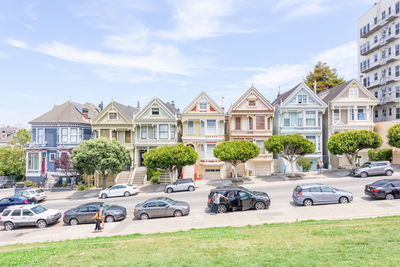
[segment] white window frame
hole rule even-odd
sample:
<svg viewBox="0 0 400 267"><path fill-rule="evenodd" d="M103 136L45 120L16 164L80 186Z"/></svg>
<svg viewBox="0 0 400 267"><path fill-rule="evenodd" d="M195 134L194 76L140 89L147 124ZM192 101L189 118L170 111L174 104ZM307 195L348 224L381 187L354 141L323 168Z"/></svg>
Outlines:
<svg viewBox="0 0 400 267"><path fill-rule="evenodd" d="M142 126L140 131L140 135L141 139L147 139L148 137L148 128L147 126L145 127Z"/></svg>
<svg viewBox="0 0 400 267"><path fill-rule="evenodd" d="M215 134L213 135L217 134L217 121L215 120L207 120L207 122L206 126L207 130L206 129L207 134ZM210 127L210 123L215 123L215 127Z"/></svg>
<svg viewBox="0 0 400 267"><path fill-rule="evenodd" d="M202 111L207 110L208 106L207 103L199 103L199 110L204 110ZM205 106L206 107L203 106L204 104Z"/></svg>
<svg viewBox="0 0 400 267"><path fill-rule="evenodd" d="M116 112L109 112L108 114L109 120L118 120L118 113ZM111 118L111 114L115 114L115 118Z"/></svg>
<svg viewBox="0 0 400 267"><path fill-rule="evenodd" d="M187 124L187 134L189 135L193 135L194 133L194 122L193 120L189 120Z"/></svg>
<svg viewBox="0 0 400 267"><path fill-rule="evenodd" d="M70 142L73 143L78 143L78 129L76 128L71 128L70 131ZM75 134L72 133L75 132Z"/></svg>
<svg viewBox="0 0 400 267"><path fill-rule="evenodd" d="M66 127L62 128L61 129L61 135L60 133L61 139L61 143L68 143L69 139L68 136L68 132L69 132L68 128L64 128Z"/></svg>
<svg viewBox="0 0 400 267"><path fill-rule="evenodd" d="M28 160L27 165L28 171L39 171L40 169L40 159L41 153L39 152L28 152ZM33 156L35 156L37 161L35 162L33 162ZM32 165L36 165L37 163L37 168L34 168L32 167L36 167Z"/></svg>
<svg viewBox="0 0 400 267"><path fill-rule="evenodd" d="M169 125L167 124L160 124L159 127L159 139L168 139L169 135L168 137ZM162 129L163 128L165 129Z"/></svg>
<svg viewBox="0 0 400 267"><path fill-rule="evenodd" d="M306 116L306 126L309 127L315 127L317 122L316 113L315 111L306 111L305 118ZM308 121L313 119L314 121L313 125L309 125ZM310 116L312 115L313 117Z"/></svg>
<svg viewBox="0 0 400 267"><path fill-rule="evenodd" d="M160 114L160 109L158 107L155 107L151 108L151 115L154 116L159 116Z"/></svg>
<svg viewBox="0 0 400 267"><path fill-rule="evenodd" d="M216 144L207 144L207 159L215 159L215 158L213 154L213 149L215 148Z"/></svg>
<svg viewBox="0 0 400 267"><path fill-rule="evenodd" d="M56 153L49 153L49 162L54 162L56 158Z"/></svg>
<svg viewBox="0 0 400 267"><path fill-rule="evenodd" d="M283 125L286 127L290 127L290 114L289 112L285 112L283 115Z"/></svg>

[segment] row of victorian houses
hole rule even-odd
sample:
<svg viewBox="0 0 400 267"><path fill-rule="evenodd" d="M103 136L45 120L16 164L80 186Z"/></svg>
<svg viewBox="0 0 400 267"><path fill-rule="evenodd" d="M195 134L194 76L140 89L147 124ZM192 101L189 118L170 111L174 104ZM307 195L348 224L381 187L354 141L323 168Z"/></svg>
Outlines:
<svg viewBox="0 0 400 267"><path fill-rule="evenodd" d="M63 175L54 165L54 160L63 153L70 153L81 141L97 137L117 140L130 151L130 161L125 170L116 177L111 177L109 183L118 182L130 182L142 185L146 175L146 169L143 164L143 154L153 148L166 145L173 145L181 142L193 148L199 155L197 163L192 166L186 166L182 172L182 177L198 179L217 179L232 176L232 168L214 157L213 150L216 145L226 140L244 140L252 142L260 147L261 154L238 168L239 175L251 175L264 176L279 172L289 171L288 163L278 156L267 153L264 147L264 140L275 134L281 135L298 133L314 143L317 152L306 156L312 164L312 169L316 169L316 162L322 160L327 168L335 168L349 166L347 158L330 155L326 146L327 141L332 134L353 129L363 129L374 130L373 109L377 104L377 99L355 79L341 85L323 92L318 95L303 82L286 92L280 95L271 103L253 86L244 93L228 110L224 109L223 99L220 105L203 92L192 101L182 112L171 102L166 103L155 97L145 106L127 106L112 100L105 108L88 103L80 104L69 101L52 109L48 112L30 122L32 129L32 140L27 150L27 179L40 182L49 177L55 178ZM361 156L363 161L368 159L365 151Z"/></svg>

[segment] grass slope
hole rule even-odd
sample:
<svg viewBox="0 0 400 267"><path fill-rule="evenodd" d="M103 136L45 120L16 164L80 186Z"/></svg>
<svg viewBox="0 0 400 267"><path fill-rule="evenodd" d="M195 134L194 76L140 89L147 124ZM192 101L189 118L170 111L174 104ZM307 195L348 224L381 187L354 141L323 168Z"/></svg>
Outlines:
<svg viewBox="0 0 400 267"><path fill-rule="evenodd" d="M56 242L25 244L0 247L0 266L138 266L291 266L399 266L400 260L400 217L382 217L384 218L334 221L309 221L286 224L274 224L234 228L230 227L201 229L181 232L145 235L136 235Z"/></svg>

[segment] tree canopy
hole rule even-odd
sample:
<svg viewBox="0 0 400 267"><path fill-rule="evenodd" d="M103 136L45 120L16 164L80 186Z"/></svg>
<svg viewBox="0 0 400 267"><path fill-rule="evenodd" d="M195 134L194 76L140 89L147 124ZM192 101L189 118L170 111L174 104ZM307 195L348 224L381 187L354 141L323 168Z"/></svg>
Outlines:
<svg viewBox="0 0 400 267"><path fill-rule="evenodd" d="M275 135L271 137L265 141L265 148L268 152L272 153L276 153L289 162L291 166L291 175L294 176L294 165L296 160L299 156L303 156L307 154L315 153L315 147L314 143L308 140L302 136L298 134L292 135Z"/></svg>
<svg viewBox="0 0 400 267"><path fill-rule="evenodd" d="M400 124L397 124L389 128L387 136L389 145L398 148L400 148Z"/></svg>
<svg viewBox="0 0 400 267"><path fill-rule="evenodd" d="M234 168L235 178L237 178L237 167L239 163L244 163L250 159L254 158L258 156L260 152L260 148L251 142L245 141L225 141L215 146L213 152L214 156L222 161L231 163Z"/></svg>
<svg viewBox="0 0 400 267"><path fill-rule="evenodd" d="M352 162L354 168L356 165L356 156L360 150L369 148L374 149L380 147L382 144L382 139L379 135L372 131L368 130L354 130L350 131L338 133L331 136L327 144L328 149L332 154L337 155L348 155L352 157Z"/></svg>
<svg viewBox="0 0 400 267"><path fill-rule="evenodd" d="M102 173L102 188L106 189L106 182L107 174L116 174L122 171L126 166L130 159L128 150L117 141L115 140L108 140L104 138L97 138L89 140L83 141L80 145L73 149L70 159L73 167L77 173L91 175L97 172Z"/></svg>
<svg viewBox="0 0 400 267"><path fill-rule="evenodd" d="M314 81L316 81L317 85L317 93L319 93L327 89L332 88L341 84L345 82L345 80L337 75L336 70L337 69L331 68L329 67L326 62L319 62L314 66L314 70L309 72L306 77L305 82L312 89L314 85Z"/></svg>
<svg viewBox="0 0 400 267"><path fill-rule="evenodd" d="M16 134L15 134L10 142L11 145L15 147L18 147L22 149L25 149L27 145L31 140L31 136L29 132L25 129L21 129L19 130L18 130Z"/></svg>
<svg viewBox="0 0 400 267"><path fill-rule="evenodd" d="M192 165L196 163L198 156L196 152L191 148L180 143L173 146L168 145L156 148L150 150L144 154L144 165L148 168L165 170L169 172L170 180L173 183L173 172L183 167L188 165Z"/></svg>
<svg viewBox="0 0 400 267"><path fill-rule="evenodd" d="M66 152L62 152L64 153L61 153L60 157L54 160L54 164L57 169L59 169L64 172L64 174L68 177L74 173L74 169L73 169L70 161L70 157L68 153Z"/></svg>

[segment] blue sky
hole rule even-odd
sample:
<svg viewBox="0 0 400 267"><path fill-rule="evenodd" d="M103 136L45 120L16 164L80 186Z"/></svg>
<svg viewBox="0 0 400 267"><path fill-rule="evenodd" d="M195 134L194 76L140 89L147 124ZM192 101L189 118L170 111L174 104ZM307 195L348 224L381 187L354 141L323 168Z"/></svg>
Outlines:
<svg viewBox="0 0 400 267"><path fill-rule="evenodd" d="M218 104L224 95L226 109L253 84L271 101L275 98L280 85L282 92L296 86L319 59L338 69L338 74L348 79L357 77L357 19L371 7L376 0L170 0L134 0L14 1L0 0L0 124L26 126L29 121L49 110L55 105L70 100L82 103L87 102L107 104L112 98L123 104L136 106L138 100L143 105L155 95L165 101L174 100L177 106L183 109L204 89Z"/></svg>

